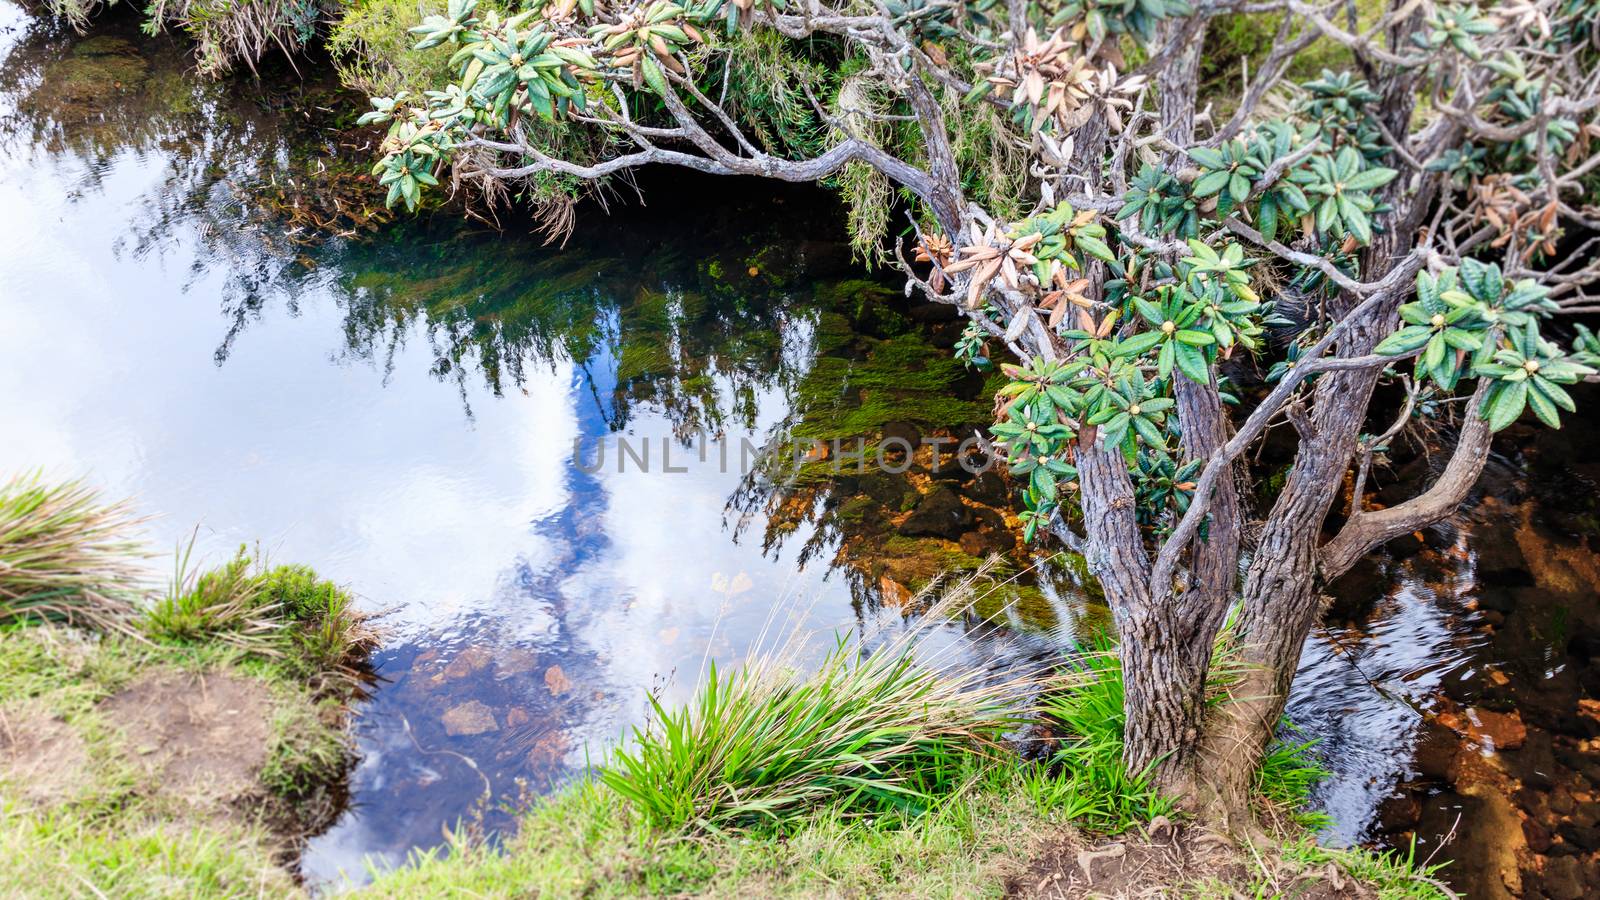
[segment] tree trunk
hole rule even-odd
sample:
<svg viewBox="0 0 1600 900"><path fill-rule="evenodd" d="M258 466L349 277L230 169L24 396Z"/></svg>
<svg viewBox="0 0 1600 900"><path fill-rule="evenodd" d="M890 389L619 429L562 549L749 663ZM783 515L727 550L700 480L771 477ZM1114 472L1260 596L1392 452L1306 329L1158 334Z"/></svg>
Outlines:
<svg viewBox="0 0 1600 900"><path fill-rule="evenodd" d="M1231 647L1244 671L1207 727L1201 780L1216 811L1228 822L1246 821L1253 777L1280 721L1304 643L1318 613L1317 554L1323 526L1354 453L1380 369L1371 367L1324 374L1312 389L1312 413L1292 412L1291 419L1300 431L1299 447L1283 489L1266 520L1245 581L1236 636ZM1367 355L1392 329L1406 291L1398 290L1351 323L1336 353L1345 358ZM1399 237L1392 230L1369 247L1366 270L1380 276L1390 267Z"/></svg>
<svg viewBox="0 0 1600 900"><path fill-rule="evenodd" d="M1092 563L1104 586L1116 620L1124 688L1124 763L1131 774L1149 773L1165 791L1186 796L1192 788L1192 761L1199 737L1212 644L1237 582L1237 504L1231 477L1219 484L1214 515L1222 525L1208 542L1196 542L1191 582L1181 596L1147 582L1149 567L1133 512L1134 498L1123 459L1116 450L1097 449L1079 459L1087 517L1092 506L1103 525L1115 516L1114 532L1090 528L1090 534L1115 534L1114 543ZM1162 24L1161 44L1178 46L1171 62L1161 69L1158 88L1163 129L1170 139L1182 146L1192 143L1195 87L1204 23L1186 19ZM1175 389L1184 448L1189 458L1206 458L1226 440L1226 424L1214 383L1201 386L1178 374Z"/></svg>
<svg viewBox="0 0 1600 900"><path fill-rule="evenodd" d="M1251 788L1263 754L1275 735L1305 643L1319 610L1317 585L1322 528L1355 451L1380 370L1367 368L1326 374L1313 387L1311 415L1296 410L1291 418L1301 433L1297 456L1255 548L1241 599L1238 627L1231 649L1244 671L1206 727L1199 781L1225 825L1248 823ZM1411 195L1400 197L1408 178L1398 178L1385 191L1393 209L1362 258L1362 271L1368 280L1384 276L1405 253L1436 196L1439 180L1412 169L1409 174L1421 177ZM1367 355L1394 327L1405 291L1399 290L1352 323L1335 352L1341 357ZM1392 70L1379 85L1381 114L1391 133L1404 133L1415 105L1415 72ZM1422 20L1415 9L1391 29L1391 45L1404 45ZM1349 313L1356 299L1342 295L1333 303L1335 317ZM1404 0L1391 0L1391 8L1404 6Z"/></svg>

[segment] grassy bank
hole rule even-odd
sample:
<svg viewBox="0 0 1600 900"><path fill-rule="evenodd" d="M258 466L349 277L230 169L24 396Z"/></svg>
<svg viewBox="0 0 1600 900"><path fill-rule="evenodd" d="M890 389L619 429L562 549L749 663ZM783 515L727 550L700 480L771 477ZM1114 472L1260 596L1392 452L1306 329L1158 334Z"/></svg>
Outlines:
<svg viewBox="0 0 1600 900"><path fill-rule="evenodd" d="M103 897L278 896L298 891L288 869L300 837L326 825L337 811L343 777L353 759L345 734L346 702L358 685L358 668L373 635L347 593L303 567L267 565L243 551L220 567L203 571L182 567L164 587L151 583L133 535L137 522L125 506L104 504L80 484L53 485L26 476L0 485L0 896Z"/></svg>

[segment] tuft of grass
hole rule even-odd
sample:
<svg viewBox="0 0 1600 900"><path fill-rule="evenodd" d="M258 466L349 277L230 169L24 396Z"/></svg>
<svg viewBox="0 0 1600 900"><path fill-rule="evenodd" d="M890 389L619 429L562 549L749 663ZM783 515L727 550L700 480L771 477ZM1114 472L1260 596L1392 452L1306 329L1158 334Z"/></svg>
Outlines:
<svg viewBox="0 0 1600 900"><path fill-rule="evenodd" d="M1308 807L1311 794L1316 785L1332 774L1314 755L1315 741L1298 742L1292 738L1300 730L1285 717L1279 728L1279 738L1270 745L1255 776L1254 790L1258 803L1272 811L1286 814L1302 828L1315 833L1331 824L1331 818L1326 812Z"/></svg>
<svg viewBox="0 0 1600 900"><path fill-rule="evenodd" d="M204 571L195 571L191 566L193 540L177 555L174 576L165 593L145 610L139 621L142 630L153 639L174 643L200 643L214 640L269 655L276 653L273 645L283 622L254 569L254 562L243 546L226 564Z"/></svg>
<svg viewBox="0 0 1600 900"><path fill-rule="evenodd" d="M143 574L137 563L144 551L132 535L138 521L125 503L104 503L96 492L78 480L52 484L45 482L37 471L16 476L0 485L0 626L17 622L59 622L105 629L124 629Z"/></svg>
<svg viewBox="0 0 1600 900"><path fill-rule="evenodd" d="M334 672L353 675L356 664L377 646L379 635L371 623L371 617L358 609L352 595L334 583L323 579L310 567L302 565L285 565L266 569L258 578L266 603L273 608L290 624L285 635L293 647L287 657L300 675Z"/></svg>
<svg viewBox="0 0 1600 900"><path fill-rule="evenodd" d="M1280 850L1283 859L1307 869L1324 868L1330 864L1336 866L1347 875L1371 887L1381 900L1437 900L1461 897L1438 878L1447 863L1433 863L1417 860L1414 840L1406 851L1379 852L1358 848L1339 849L1321 846L1311 834L1304 833L1284 842Z"/></svg>
<svg viewBox="0 0 1600 900"><path fill-rule="evenodd" d="M225 644L274 662L289 676L298 679L355 678L358 664L378 643L378 633L347 591L303 565L266 567L243 546L226 564L201 572L191 567L192 544L178 555L175 573L166 593L145 609L135 622L144 635L160 643L194 646L211 643Z"/></svg>
<svg viewBox="0 0 1600 900"><path fill-rule="evenodd" d="M712 666L707 682L690 705L670 711L652 696L652 721L599 768L599 781L628 802L646 824L657 829L714 831L760 823L776 824L826 804L848 816L924 810L957 790L972 758L993 753L1017 716L1009 704L1018 694L1018 682L986 682L978 672L944 673L924 666L914 659L920 628L914 628L867 654L841 638L809 677L796 674L801 641L794 640L729 675Z"/></svg>
<svg viewBox="0 0 1600 900"><path fill-rule="evenodd" d="M1150 772L1129 773L1122 760L1125 717L1123 709L1124 685L1121 664L1114 650L1108 644L1093 647L1068 664L1073 678L1066 689L1049 693L1040 701L1043 714L1068 733L1051 763L1062 771L1060 778L1038 780L1033 793L1047 809L1060 809L1074 821L1094 831L1116 834L1174 810L1175 803L1154 787Z"/></svg>

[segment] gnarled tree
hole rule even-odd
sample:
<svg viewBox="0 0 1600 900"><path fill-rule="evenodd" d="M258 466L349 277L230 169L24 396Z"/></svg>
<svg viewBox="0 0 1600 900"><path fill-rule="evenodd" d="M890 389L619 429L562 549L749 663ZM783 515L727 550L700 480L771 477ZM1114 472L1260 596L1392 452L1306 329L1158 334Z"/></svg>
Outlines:
<svg viewBox="0 0 1600 900"><path fill-rule="evenodd" d="M513 16L457 0L416 27L420 47L451 55L452 80L423 95L376 98L368 120L391 123L377 169L392 201L412 205L443 177L514 185L556 211L585 186L648 164L837 185L851 203L858 246L870 254L887 232L890 186L899 190L910 224L891 252L914 290L959 307L971 321L957 352L980 365L993 345L1012 355L993 430L1023 488L1027 537L1062 541L1085 552L1114 610L1126 683L1126 764L1155 771L1166 785L1236 812L1277 723L1324 583L1384 542L1439 520L1461 504L1486 459L1491 435L1528 411L1554 428L1572 404L1562 386L1592 374L1598 348L1584 330L1570 350L1549 342L1539 329L1558 309L1594 310L1600 240L1600 0L1516 0L1490 8L1422 0L1394 0L1392 7L1287 0L1007 0L695 0L537 0ZM1423 411L1453 422L1454 442L1437 480L1416 498L1369 510L1363 496L1374 455ZM1219 16L1270 32L1270 49L1239 69L1240 88L1198 96L1207 44ZM1246 523L1247 449L1278 425L1298 432L1298 452L1271 507ZM1229 701L1209 711L1203 699L1219 640L1243 662ZM1401 416L1369 427L1373 390L1387 380L1405 389ZM1267 375L1236 411L1229 383L1254 365ZM1295 82L1309 54L1341 69ZM1334 508L1351 483L1349 510Z"/></svg>

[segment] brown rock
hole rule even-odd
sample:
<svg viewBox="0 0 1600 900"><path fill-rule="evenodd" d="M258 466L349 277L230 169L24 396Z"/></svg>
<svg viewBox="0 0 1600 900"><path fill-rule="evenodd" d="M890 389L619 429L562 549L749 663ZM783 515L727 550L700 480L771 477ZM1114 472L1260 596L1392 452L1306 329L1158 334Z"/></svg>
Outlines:
<svg viewBox="0 0 1600 900"><path fill-rule="evenodd" d="M1522 823L1522 830L1530 850L1536 853L1543 854L1549 850L1552 839L1550 832L1541 824L1531 819L1524 819Z"/></svg>
<svg viewBox="0 0 1600 900"><path fill-rule="evenodd" d="M1414 794L1408 792L1387 798L1378 805L1377 814L1380 829L1387 833L1393 833L1411 830L1420 822L1422 811L1420 799Z"/></svg>
<svg viewBox="0 0 1600 900"><path fill-rule="evenodd" d="M511 649L497 654L495 661L495 679L501 680L526 674L534 670L537 662L537 654L531 650L521 649Z"/></svg>
<svg viewBox="0 0 1600 900"><path fill-rule="evenodd" d="M1414 758L1416 769L1423 777L1448 784L1454 783L1459 775L1459 738L1445 727L1441 727L1443 716L1440 723L1426 723L1419 735Z"/></svg>
<svg viewBox="0 0 1600 900"><path fill-rule="evenodd" d="M499 727L490 708L477 700L472 700L449 709L442 715L442 721L448 734L452 736L465 736L497 731Z"/></svg>
<svg viewBox="0 0 1600 900"><path fill-rule="evenodd" d="M488 650L481 647L468 647L456 655L441 673L438 680L458 680L476 673L490 664L493 660L492 654Z"/></svg>
<svg viewBox="0 0 1600 900"><path fill-rule="evenodd" d="M1547 859L1539 878L1538 887L1553 900L1578 900L1587 894L1581 879L1581 868L1577 859L1570 856Z"/></svg>
<svg viewBox="0 0 1600 900"><path fill-rule="evenodd" d="M537 770L560 763L567 753L568 747L568 739L560 732L553 731L541 737L530 750L526 758L529 765Z"/></svg>
<svg viewBox="0 0 1600 900"><path fill-rule="evenodd" d="M572 689L572 684L559 665L552 665L544 672L544 680L549 690L553 696L559 696L566 693Z"/></svg>
<svg viewBox="0 0 1600 900"><path fill-rule="evenodd" d="M1468 731L1472 738L1490 750L1513 750L1522 747L1526 740L1527 730L1518 712L1500 713L1477 708L1468 709Z"/></svg>
<svg viewBox="0 0 1600 900"><path fill-rule="evenodd" d="M898 529L901 534L916 537L925 536L940 537L953 541L959 540L963 532L973 522L972 511L961 502L959 495L949 488L941 486L921 499L915 508Z"/></svg>

